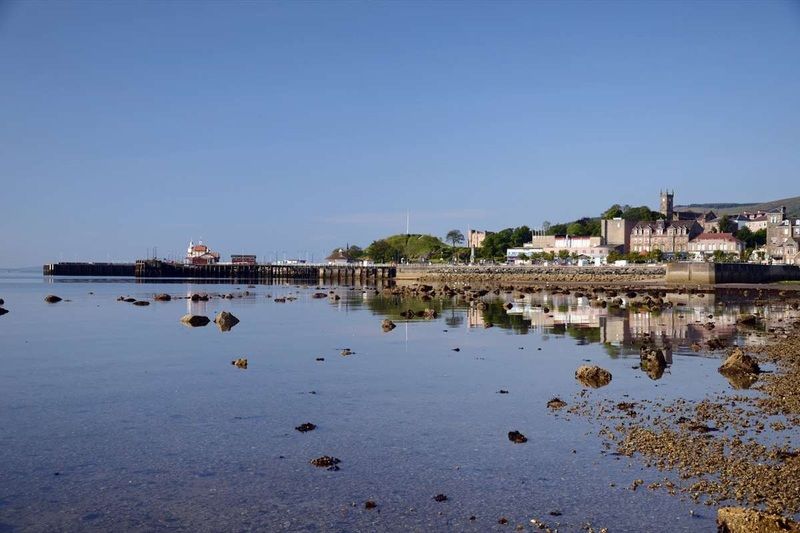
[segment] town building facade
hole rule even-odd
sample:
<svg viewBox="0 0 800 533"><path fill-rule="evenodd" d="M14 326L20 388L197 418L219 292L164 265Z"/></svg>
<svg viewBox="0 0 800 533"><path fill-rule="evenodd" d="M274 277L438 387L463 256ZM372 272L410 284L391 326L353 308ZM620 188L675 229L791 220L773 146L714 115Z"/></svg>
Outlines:
<svg viewBox="0 0 800 533"><path fill-rule="evenodd" d="M767 214L768 221L767 228L766 255L766 260L771 263L794 264L800 264L800 219L791 219L786 216L786 207L782 207Z"/></svg>
<svg viewBox="0 0 800 533"><path fill-rule="evenodd" d="M702 226L695 220L659 220L654 222L644 221L637 222L632 231L630 241L631 253L646 254L658 250L667 255L684 254L689 253L689 241L703 232Z"/></svg>
<svg viewBox="0 0 800 533"><path fill-rule="evenodd" d="M718 233L710 232L708 233L701 233L689 242L689 254L696 260L704 260L714 255L715 252L723 253L737 258L741 257L745 247L743 242L730 233Z"/></svg>

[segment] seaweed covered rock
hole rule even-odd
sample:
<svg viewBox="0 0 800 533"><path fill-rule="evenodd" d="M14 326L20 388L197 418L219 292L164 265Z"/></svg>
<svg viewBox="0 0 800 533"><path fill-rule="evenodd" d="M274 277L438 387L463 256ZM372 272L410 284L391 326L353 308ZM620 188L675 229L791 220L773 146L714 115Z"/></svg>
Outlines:
<svg viewBox="0 0 800 533"><path fill-rule="evenodd" d="M597 366L593 366L583 365L576 370L575 374L575 378L584 385L593 388L599 388L607 385L612 381L612 376L610 372Z"/></svg>

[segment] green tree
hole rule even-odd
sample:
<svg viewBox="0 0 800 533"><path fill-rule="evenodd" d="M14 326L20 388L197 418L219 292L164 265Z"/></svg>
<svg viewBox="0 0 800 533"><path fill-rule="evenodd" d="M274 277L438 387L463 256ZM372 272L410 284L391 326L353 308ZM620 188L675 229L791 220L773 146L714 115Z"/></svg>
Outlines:
<svg viewBox="0 0 800 533"><path fill-rule="evenodd" d="M399 251L391 245L390 245L388 241L384 239L379 239L370 244L370 246L366 249L366 253L375 263L389 263L398 259Z"/></svg>
<svg viewBox="0 0 800 533"><path fill-rule="evenodd" d="M354 245L350 245L344 252L344 253L349 260L354 261L360 259L364 256L364 251L358 246Z"/></svg>
<svg viewBox="0 0 800 533"><path fill-rule="evenodd" d="M738 226L736 222L730 219L729 215L723 215L720 219L718 224L720 232L725 233L736 233Z"/></svg>
<svg viewBox="0 0 800 533"><path fill-rule="evenodd" d="M663 261L664 257L663 253L660 249L656 248L647 254L647 259L651 261L659 262Z"/></svg>
<svg viewBox="0 0 800 533"><path fill-rule="evenodd" d="M659 212L655 212L646 206L641 206L639 207L630 207L623 213L623 218L627 220L644 221L654 221L664 217Z"/></svg>
<svg viewBox="0 0 800 533"><path fill-rule="evenodd" d="M569 258L569 251L568 251L564 249L558 251L558 258L563 261Z"/></svg>
<svg viewBox="0 0 800 533"><path fill-rule="evenodd" d="M622 208L619 204L614 204L601 215L601 219L609 219L618 218L623 216L624 212Z"/></svg>
<svg viewBox="0 0 800 533"><path fill-rule="evenodd" d="M584 232L584 227L578 222L573 222L567 226L566 233L572 236L582 236Z"/></svg>
<svg viewBox="0 0 800 533"><path fill-rule="evenodd" d="M446 241L451 243L452 247L464 243L465 239L463 234L460 230L454 229L448 232L445 239Z"/></svg>

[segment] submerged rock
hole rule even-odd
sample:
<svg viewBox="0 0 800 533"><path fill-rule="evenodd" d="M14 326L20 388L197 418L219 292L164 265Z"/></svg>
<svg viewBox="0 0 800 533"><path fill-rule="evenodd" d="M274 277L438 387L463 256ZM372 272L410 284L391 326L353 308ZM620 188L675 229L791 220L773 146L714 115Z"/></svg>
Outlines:
<svg viewBox="0 0 800 533"><path fill-rule="evenodd" d="M245 358L238 358L232 361L231 360L231 364L239 368L243 369L247 369L248 365L248 360Z"/></svg>
<svg viewBox="0 0 800 533"><path fill-rule="evenodd" d="M132 301L133 305L140 306L149 306L150 304L150 302L146 301L140 301L138 300L133 302Z"/></svg>
<svg viewBox="0 0 800 533"><path fill-rule="evenodd" d="M757 325L756 324L759 318L752 314L746 314L742 315L736 319L737 324L749 326Z"/></svg>
<svg viewBox="0 0 800 533"><path fill-rule="evenodd" d="M228 331L237 324L239 323L239 319L227 311L223 311L218 313L214 320L217 325L221 331Z"/></svg>
<svg viewBox="0 0 800 533"><path fill-rule="evenodd" d="M442 502L447 501L448 497L444 494L438 494L433 497L434 502L435 501L438 502Z"/></svg>
<svg viewBox="0 0 800 533"><path fill-rule="evenodd" d="M317 427L314 423L307 422L295 427L296 430L300 432L304 432L313 431Z"/></svg>
<svg viewBox="0 0 800 533"><path fill-rule="evenodd" d="M547 407L553 409L560 409L566 406L568 404L565 402L557 397L555 397L547 402Z"/></svg>
<svg viewBox="0 0 800 533"><path fill-rule="evenodd" d="M157 294L154 296L154 300L157 301L171 301L171 299L172 299L170 295L165 293L160 293L162 294Z"/></svg>
<svg viewBox="0 0 800 533"><path fill-rule="evenodd" d="M584 385L589 387L596 388L602 387L607 385L612 381L612 376L610 372L597 366L593 366L583 365L576 370L574 377Z"/></svg>
<svg viewBox="0 0 800 533"><path fill-rule="evenodd" d="M210 323L210 319L208 317L199 315L186 314L179 320L184 324L193 327L200 327L205 326Z"/></svg>
<svg viewBox="0 0 800 533"><path fill-rule="evenodd" d="M55 295L48 295L43 299L48 303L56 303L62 301L62 298L59 297Z"/></svg>
<svg viewBox="0 0 800 533"><path fill-rule="evenodd" d="M388 319L384 319L381 324L381 326L384 332L388 332L396 328L396 326L392 321Z"/></svg>
<svg viewBox="0 0 800 533"><path fill-rule="evenodd" d="M135 298L128 297L123 299L123 301L127 303L133 303L137 301Z"/></svg>
<svg viewBox="0 0 800 533"><path fill-rule="evenodd" d="M717 510L717 525L719 533L800 533L800 524L788 518L758 510L735 507L722 507Z"/></svg>
<svg viewBox="0 0 800 533"><path fill-rule="evenodd" d="M354 352L348 348L345 348L341 350L340 354L343 356L348 356L353 354Z"/></svg>
<svg viewBox="0 0 800 533"><path fill-rule="evenodd" d="M642 346L640 350L640 366L648 375L651 379L656 380L661 378L667 365L666 359L661 349L657 349L650 346Z"/></svg>
<svg viewBox="0 0 800 533"><path fill-rule="evenodd" d="M377 503L375 501L371 500L367 500L364 504L365 509L373 509L377 507Z"/></svg>
<svg viewBox="0 0 800 533"><path fill-rule="evenodd" d="M526 443L528 439L521 433L515 430L516 431L510 431L508 434L508 438L511 442L518 443Z"/></svg>
<svg viewBox="0 0 800 533"><path fill-rule="evenodd" d="M325 455L310 461L312 465L322 468L326 468L329 470L339 470L338 464L341 462L339 459L334 457Z"/></svg>
<svg viewBox="0 0 800 533"><path fill-rule="evenodd" d="M1 316L8 313L9 311L1 307L0 308L0 316Z"/></svg>

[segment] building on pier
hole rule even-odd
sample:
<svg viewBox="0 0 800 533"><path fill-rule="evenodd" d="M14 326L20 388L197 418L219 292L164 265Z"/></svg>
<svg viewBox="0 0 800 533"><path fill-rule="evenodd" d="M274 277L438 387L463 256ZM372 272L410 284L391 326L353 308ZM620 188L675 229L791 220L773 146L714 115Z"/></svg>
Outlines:
<svg viewBox="0 0 800 533"><path fill-rule="evenodd" d="M217 264L220 258L220 254L211 250L208 246L199 241L196 245L190 240L185 261L186 264L197 265L206 265Z"/></svg>

